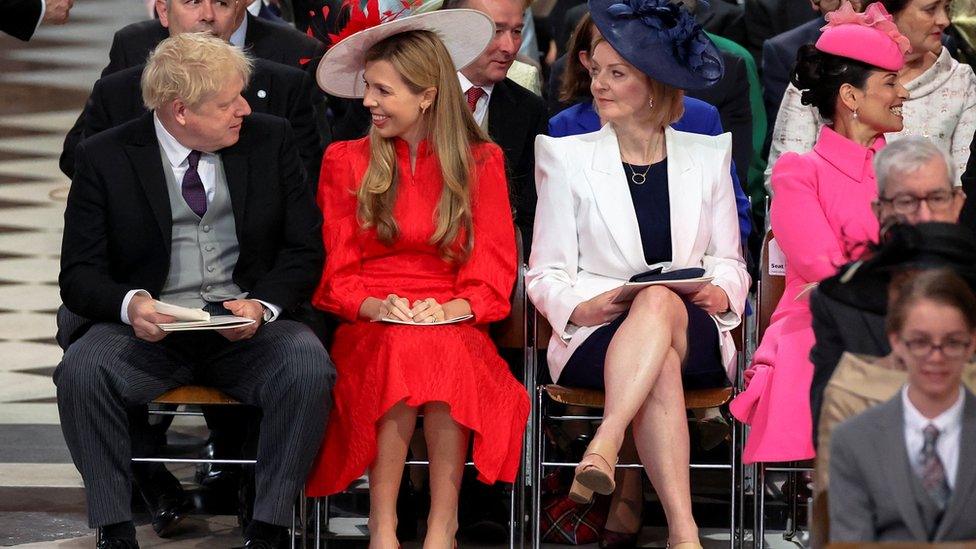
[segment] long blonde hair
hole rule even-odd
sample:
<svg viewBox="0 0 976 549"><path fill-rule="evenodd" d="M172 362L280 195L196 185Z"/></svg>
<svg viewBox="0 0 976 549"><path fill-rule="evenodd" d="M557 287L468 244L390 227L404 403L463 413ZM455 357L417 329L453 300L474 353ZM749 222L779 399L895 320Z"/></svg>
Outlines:
<svg viewBox="0 0 976 549"><path fill-rule="evenodd" d="M390 62L413 93L419 93L431 87L438 89L434 101L418 123L427 123L427 137L439 163L444 186L436 210L436 221L431 243L438 245L445 260L461 261L467 258L473 246L473 238L470 187L473 182L475 161L471 152L472 145L488 141L488 137L474 121L462 96L454 65L444 45L433 32L420 30L396 34L372 46L365 54L365 63L383 60ZM370 133L370 161L357 194L358 204L357 214L363 228L375 227L380 241L391 245L400 233L392 212L397 198L398 175L393 141L382 137L374 128ZM464 236L460 246L455 245L459 235Z"/></svg>

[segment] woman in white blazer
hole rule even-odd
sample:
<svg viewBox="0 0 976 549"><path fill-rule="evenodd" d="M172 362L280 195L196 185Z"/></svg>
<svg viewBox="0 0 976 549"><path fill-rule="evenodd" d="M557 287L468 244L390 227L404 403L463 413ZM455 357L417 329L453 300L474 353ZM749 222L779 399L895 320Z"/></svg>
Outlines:
<svg viewBox="0 0 976 549"><path fill-rule="evenodd" d="M541 136L536 140L536 182L538 194L533 249L526 278L529 297L554 328L547 357L553 380L566 385L600 388L606 391L604 418L576 471L571 497L584 502L595 492L606 494L614 492L613 468L627 429L632 423L635 445L668 517L670 547L699 548L697 527L691 513L688 434L683 397L683 373L694 370L694 383L724 385L734 371L735 347L729 332L740 322L750 281L740 251L736 209L730 177L731 135L712 137L674 131L667 126L681 115L681 88L704 87L720 78L722 70L720 56L702 32L686 22L692 16L667 0L590 0L591 14L603 36L591 45L591 90L605 125L599 132L555 139ZM630 303L613 303L619 288L633 276L660 265L667 271L689 267L701 267L713 281L691 295L681 296L662 286L645 287ZM702 45L688 50L699 59L679 59L668 41L683 38L667 26L669 21L696 34L682 39ZM646 22L660 17L662 32Z"/></svg>

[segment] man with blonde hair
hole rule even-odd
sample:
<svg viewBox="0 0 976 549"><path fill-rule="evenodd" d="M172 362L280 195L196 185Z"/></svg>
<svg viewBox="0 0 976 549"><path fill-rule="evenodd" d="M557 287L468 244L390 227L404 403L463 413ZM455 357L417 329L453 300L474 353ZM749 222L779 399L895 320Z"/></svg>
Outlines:
<svg viewBox="0 0 976 549"><path fill-rule="evenodd" d="M210 36L188 32L162 41L150 58L141 81L148 114L95 136L79 144L76 170L66 208L59 283L65 308L89 320L78 326L59 325L60 337L70 343L54 375L64 437L85 484L90 525L100 528L100 547L138 548L130 511L128 407L143 405L172 388L192 383L217 387L239 401L262 408L254 518L245 531L245 547L276 547L284 538L294 500L300 491L320 441L328 413L335 373L328 355L311 330L289 318L291 310L308 299L321 273L320 215L307 188L289 125L284 119L252 113L241 92L249 76L250 62L241 52ZM159 326L176 319L156 311L159 302L247 318L253 323L232 329L169 333Z"/></svg>

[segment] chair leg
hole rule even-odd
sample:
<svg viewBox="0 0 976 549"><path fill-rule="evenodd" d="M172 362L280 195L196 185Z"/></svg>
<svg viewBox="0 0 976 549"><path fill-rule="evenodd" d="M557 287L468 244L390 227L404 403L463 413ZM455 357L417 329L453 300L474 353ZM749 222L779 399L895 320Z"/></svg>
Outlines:
<svg viewBox="0 0 976 549"><path fill-rule="evenodd" d="M736 421L733 417L730 422L731 437L730 446L730 460L729 464L730 472L730 498L729 549L736 549L736 542L738 535L737 523L738 507L739 503L738 498L738 485L739 481L738 472L738 451L737 446L738 430Z"/></svg>
<svg viewBox="0 0 976 549"><path fill-rule="evenodd" d="M764 517L765 495L765 469L763 463L758 462L754 465L755 471L753 482L754 496L754 514L753 545L754 549L764 549Z"/></svg>
<svg viewBox="0 0 976 549"><path fill-rule="evenodd" d="M543 410L543 388L536 389L536 403L532 419L535 424L534 434L535 454L535 461L533 465L532 492L532 522L531 526L532 534L532 549L539 549L541 545L541 531L540 527L541 507L541 486L544 470L542 463L545 461L544 442L541 426L541 421Z"/></svg>
<svg viewBox="0 0 976 549"><path fill-rule="evenodd" d="M322 520L321 497L314 498L315 528L315 540L314 545L315 549L321 549L322 545L322 539L321 524Z"/></svg>
<svg viewBox="0 0 976 549"><path fill-rule="evenodd" d="M308 549L308 510L306 493L304 487L303 488L300 495L299 509L301 528L301 545L302 549Z"/></svg>

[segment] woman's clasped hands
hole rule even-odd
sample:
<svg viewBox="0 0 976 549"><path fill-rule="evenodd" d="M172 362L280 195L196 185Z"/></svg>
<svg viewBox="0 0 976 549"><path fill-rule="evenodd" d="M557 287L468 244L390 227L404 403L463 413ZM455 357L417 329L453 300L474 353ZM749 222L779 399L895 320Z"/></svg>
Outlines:
<svg viewBox="0 0 976 549"><path fill-rule="evenodd" d="M375 321L390 319L406 322L421 323L435 323L470 314L470 307L464 299L455 299L442 304L434 298L427 298L413 301L411 304L407 299L391 293L384 299L369 298L363 305L364 315Z"/></svg>

